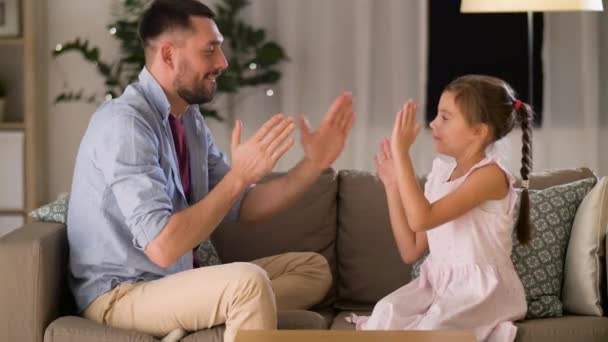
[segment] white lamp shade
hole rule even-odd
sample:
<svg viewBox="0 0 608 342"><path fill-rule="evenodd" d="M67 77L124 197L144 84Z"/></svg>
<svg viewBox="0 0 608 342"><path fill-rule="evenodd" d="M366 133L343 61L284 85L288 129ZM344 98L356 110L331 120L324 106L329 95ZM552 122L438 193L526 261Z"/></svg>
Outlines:
<svg viewBox="0 0 608 342"><path fill-rule="evenodd" d="M461 5L461 13L477 13L514 12L539 12L562 11L603 11L602 0L462 0Z"/></svg>

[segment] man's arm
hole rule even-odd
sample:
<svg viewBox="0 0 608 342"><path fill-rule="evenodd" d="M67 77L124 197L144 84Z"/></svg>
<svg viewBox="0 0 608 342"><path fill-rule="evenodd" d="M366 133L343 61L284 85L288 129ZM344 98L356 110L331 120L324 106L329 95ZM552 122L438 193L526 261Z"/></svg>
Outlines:
<svg viewBox="0 0 608 342"><path fill-rule="evenodd" d="M188 251L192 249L202 241L206 240L223 219L240 194L246 188L246 184L234 173L229 172L208 195L195 204L188 208L172 215L160 234L150 242L144 251L150 260L159 266L164 268L168 267Z"/></svg>
<svg viewBox="0 0 608 342"><path fill-rule="evenodd" d="M308 188L314 183L321 173L322 169L309 160L303 159L286 175L263 184L257 184L244 198L241 207L239 222L247 222L263 220L268 218L279 212L291 207Z"/></svg>
<svg viewBox="0 0 608 342"><path fill-rule="evenodd" d="M240 143L241 125L238 121L233 131L232 142L233 166L213 188L209 194L192 206L180 212L173 214L157 237L148 244L144 251L150 260L161 267L167 267L171 265L178 259L202 241L206 240L223 219L243 191L273 169L278 159L292 146L293 142L289 135L293 130L293 126L290 121L282 115L277 115L272 118L251 138L242 144Z"/></svg>
<svg viewBox="0 0 608 342"><path fill-rule="evenodd" d="M312 132L308 123L303 116L300 116L301 141L305 156L287 175L264 184L258 185L244 198L240 211L240 221L249 222L263 220L293 205L297 200L319 176L323 170L329 167L337 158L344 148L348 135L354 123L354 117L352 97L351 93L344 93L335 100L316 131Z"/></svg>

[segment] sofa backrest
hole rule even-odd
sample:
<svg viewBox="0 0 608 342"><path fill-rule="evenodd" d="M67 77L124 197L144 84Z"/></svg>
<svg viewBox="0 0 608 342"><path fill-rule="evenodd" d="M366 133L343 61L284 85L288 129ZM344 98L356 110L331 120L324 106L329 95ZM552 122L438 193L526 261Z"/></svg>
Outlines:
<svg viewBox="0 0 608 342"><path fill-rule="evenodd" d="M381 298L409 282L411 267L402 262L391 230L385 194L382 184L373 173L353 170L343 170L338 173L327 169L295 206L265 222L250 226L235 224L223 224L214 232L212 239L222 262L249 261L259 258L294 251L311 251L320 253L328 259L334 278L334 286L325 304L334 301L334 308L342 310L369 310ZM588 168L538 172L531 176L531 188L539 189L596 176ZM278 173L266 178L264 182L283 174Z"/></svg>
<svg viewBox="0 0 608 342"><path fill-rule="evenodd" d="M339 172L338 217L338 230L336 246L338 257L338 295L335 306L339 310L367 310L382 297L410 281L410 266L402 262L391 230L387 202L383 186L379 179L373 174L368 172L351 170L344 170Z"/></svg>
<svg viewBox="0 0 608 342"><path fill-rule="evenodd" d="M293 207L288 209L265 222L247 226L234 223L227 223L220 225L212 235L212 241L223 263L242 261L249 261L264 257L290 252L316 252L321 254L328 260L333 276L335 285L337 277L336 254L335 246L336 236L338 181L336 171L328 168ZM335 286L324 303L328 305L333 298L335 291ZM281 175L277 173L265 178L261 183L268 181Z"/></svg>

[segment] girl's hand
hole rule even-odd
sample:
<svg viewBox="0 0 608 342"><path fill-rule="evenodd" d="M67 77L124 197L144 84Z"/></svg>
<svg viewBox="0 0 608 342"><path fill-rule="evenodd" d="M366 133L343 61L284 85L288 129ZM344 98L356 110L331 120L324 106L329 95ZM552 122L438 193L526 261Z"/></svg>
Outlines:
<svg viewBox="0 0 608 342"><path fill-rule="evenodd" d="M417 105L412 100L408 100L404 105L398 113L397 113L391 139L391 151L394 156L398 156L409 151L410 148L416 140L421 128L421 124L416 122L416 113Z"/></svg>
<svg viewBox="0 0 608 342"><path fill-rule="evenodd" d="M380 145L380 150L378 154L374 157L376 167L376 171L378 176L384 185L385 188L390 188L397 185L394 163L392 156L391 149L391 142L388 138L384 138Z"/></svg>

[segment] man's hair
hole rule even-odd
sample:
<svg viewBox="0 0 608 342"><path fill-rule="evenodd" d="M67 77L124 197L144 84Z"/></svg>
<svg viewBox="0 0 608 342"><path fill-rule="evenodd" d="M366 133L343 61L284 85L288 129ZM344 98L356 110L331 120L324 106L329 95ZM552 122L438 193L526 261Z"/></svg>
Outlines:
<svg viewBox="0 0 608 342"><path fill-rule="evenodd" d="M190 16L200 16L212 19L215 19L215 13L207 6L197 0L154 0L141 16L138 29L138 34L144 48L148 46L151 40L168 31L178 29L187 30L191 30L192 26L190 20Z"/></svg>

